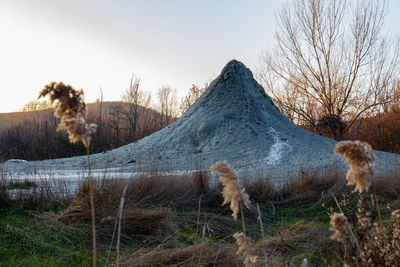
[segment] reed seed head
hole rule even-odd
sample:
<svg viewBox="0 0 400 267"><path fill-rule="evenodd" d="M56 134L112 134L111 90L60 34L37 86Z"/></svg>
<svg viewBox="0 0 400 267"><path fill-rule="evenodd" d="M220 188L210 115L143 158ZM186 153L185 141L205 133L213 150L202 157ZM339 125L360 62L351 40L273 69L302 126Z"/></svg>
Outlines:
<svg viewBox="0 0 400 267"><path fill-rule="evenodd" d="M238 249L237 254L243 256L244 258L244 266L248 266L252 263L256 263L258 259L258 257L255 253L253 249L251 247L251 242L249 238L242 232L236 232L233 236L236 240L237 246L238 244Z"/></svg>
<svg viewBox="0 0 400 267"><path fill-rule="evenodd" d="M66 85L61 82L57 83L53 82L45 86L45 87L39 94L39 98L49 95L50 101L54 106L55 110L55 117L61 117L61 122L58 127L58 130L66 130L68 134L70 142L74 143L81 141L87 149L90 145L92 134L97 130L97 125L93 123L87 123L86 105L83 99L83 90L76 90L69 85Z"/></svg>
<svg viewBox="0 0 400 267"><path fill-rule="evenodd" d="M230 203L230 207L233 213L232 215L235 220L237 220L237 218L239 207L239 203L241 200L248 209L250 204L249 197L247 193L245 193L245 189L239 184L238 184L236 180L237 178L235 173L231 166L225 161L221 162L217 162L210 167L210 170L216 172L220 172L221 176L219 179L223 186L222 194L224 198L224 202L223 202L222 206Z"/></svg>
<svg viewBox="0 0 400 267"><path fill-rule="evenodd" d="M370 185L372 181L373 171L373 164L375 159L370 145L368 143L359 141L342 141L338 143L334 149L334 153L341 155L345 160L349 168L347 173L346 178L348 182L347 185L356 185L354 191L358 191L360 194L364 191L368 191Z"/></svg>
<svg viewBox="0 0 400 267"><path fill-rule="evenodd" d="M331 239L335 239L339 241L343 241L344 238L348 232L350 228L350 224L349 224L346 216L342 213L333 213L331 216L330 224L332 225L331 230L335 231L335 232L331 237Z"/></svg>

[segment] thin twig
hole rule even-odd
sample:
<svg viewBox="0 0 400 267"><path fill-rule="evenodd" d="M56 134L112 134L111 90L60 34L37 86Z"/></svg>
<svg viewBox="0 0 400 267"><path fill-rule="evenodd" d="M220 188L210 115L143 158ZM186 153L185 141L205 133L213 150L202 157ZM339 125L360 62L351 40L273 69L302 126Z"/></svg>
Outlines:
<svg viewBox="0 0 400 267"><path fill-rule="evenodd" d="M115 236L116 231L118 223L119 222L115 221L114 226L111 242L109 247L106 261L105 266L106 267L107 267L109 260L109 259L111 252L112 247Z"/></svg>
<svg viewBox="0 0 400 267"><path fill-rule="evenodd" d="M374 192L373 196L375 200L375 203L377 211L379 222L382 227L382 221L381 214L379 206L378 198L377 197L375 184L373 184L373 188Z"/></svg>
<svg viewBox="0 0 400 267"><path fill-rule="evenodd" d="M88 145L87 148L86 146L87 150L88 170L89 190L90 199L91 211L92 232L92 236L93 256L93 267L96 267L97 263L96 256L96 235L95 216L95 209L93 191L93 187L94 185L93 180L91 176L91 171L90 154L90 150Z"/></svg>
<svg viewBox="0 0 400 267"><path fill-rule="evenodd" d="M195 240L194 239L194 244L196 244L197 240L197 236L199 224L200 217L201 203L201 195L200 193L198 204L197 220L196 225L196 230L194 238ZM195 248L193 248L192 261L191 265L193 266L193 264L195 253Z"/></svg>
<svg viewBox="0 0 400 267"><path fill-rule="evenodd" d="M119 209L119 213L117 218L118 220L118 233L117 237L116 254L116 266L119 267L119 260L120 248L119 250L120 245L121 227L123 210L124 206L124 200L125 196L129 183L129 181L125 186L123 190L123 195L122 193Z"/></svg>
<svg viewBox="0 0 400 267"><path fill-rule="evenodd" d="M361 256L362 254L363 253L359 244L358 239L354 231L353 230L352 226L353 225L349 224L349 230L351 234L356 245L358 251ZM330 193L333 197L341 213L344 214L335 196L331 191Z"/></svg>
<svg viewBox="0 0 400 267"><path fill-rule="evenodd" d="M265 237L264 232L263 223L260 210L259 205L260 204L256 203L258 213L258 217L260 225L260 228L262 236L263 242L263 246L265 262L265 266L268 267L268 259L267 246Z"/></svg>
<svg viewBox="0 0 400 267"><path fill-rule="evenodd" d="M240 203L239 202L241 214L242 224L243 233L246 235L246 230L244 218L243 205Z"/></svg>

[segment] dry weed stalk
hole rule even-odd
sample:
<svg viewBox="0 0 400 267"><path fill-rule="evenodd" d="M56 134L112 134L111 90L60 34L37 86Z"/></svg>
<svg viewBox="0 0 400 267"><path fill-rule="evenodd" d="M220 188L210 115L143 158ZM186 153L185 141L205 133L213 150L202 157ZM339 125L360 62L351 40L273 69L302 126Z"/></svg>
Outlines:
<svg viewBox="0 0 400 267"><path fill-rule="evenodd" d="M223 189L222 194L224 198L224 202L223 202L222 206L228 204L230 201L230 207L233 213L232 215L236 222L239 208L239 203L241 200L248 209L250 204L249 197L245 190L241 185L237 183L237 179L236 175L234 171L229 164L225 161L221 162L217 162L210 167L211 172L212 171L221 173L219 180L223 185Z"/></svg>
<svg viewBox="0 0 400 267"><path fill-rule="evenodd" d="M364 191L368 191L370 185L372 181L373 169L373 164L375 159L373 153L372 155L371 147L368 143L359 141L342 141L338 143L334 149L334 153L338 154L343 156L346 161L349 167L346 178L348 181L348 185L356 185L354 191L361 193Z"/></svg>
<svg viewBox="0 0 400 267"><path fill-rule="evenodd" d="M61 122L58 127L58 130L66 130L68 134L70 142L74 143L81 141L86 148L88 160L88 178L90 182L90 197L92 224L93 258L93 266L96 266L96 239L95 218L94 209L93 184L91 177L90 154L90 146L92 135L97 130L97 125L92 123L87 123L86 105L83 99L83 90L78 91L69 85L66 85L61 82L58 83L52 82L43 89L39 94L39 98L49 95L50 101L55 107L55 117L61 117Z"/></svg>
<svg viewBox="0 0 400 267"><path fill-rule="evenodd" d="M372 220L371 213L365 209L365 200L361 197L358 204L357 219L357 223L356 223L358 235L360 238L360 243L364 252L360 256L361 260L368 263L369 266L400 266L400 210L396 210L391 213L390 224L388 225L383 225ZM351 264L355 264L354 260Z"/></svg>
<svg viewBox="0 0 400 267"><path fill-rule="evenodd" d="M122 226L121 224L124 206L125 198L125 196L129 183L127 183L124 188L123 191L121 198L120 204L118 212L118 233L117 237L116 256L116 266L119 267L120 263L119 260L120 248L120 244L121 230Z"/></svg>
<svg viewBox="0 0 400 267"><path fill-rule="evenodd" d="M258 256L256 255L256 251L253 250L251 246L251 242L250 240L244 233L240 232L241 233L237 232L232 236L236 239L237 246L238 244L238 249L237 254L242 256L244 259L244 265L249 267L251 263L255 264L258 260Z"/></svg>
<svg viewBox="0 0 400 267"><path fill-rule="evenodd" d="M400 210L394 210L391 214L391 220L389 224L383 224L381 218L376 193L371 196L371 205L377 209L379 222L375 222L364 197L361 193L368 190L372 181L374 156L372 154L370 145L364 142L356 141L344 141L338 143L335 148L334 152L343 156L350 168L347 174L348 185L356 185L354 192L359 192L354 233L352 225L348 223L347 218L341 213L334 213L331 217L331 221L332 229L336 231L332 238L343 242L344 248L344 256L341 260L345 265L352 266L400 266ZM347 232L352 232L353 242L347 238Z"/></svg>

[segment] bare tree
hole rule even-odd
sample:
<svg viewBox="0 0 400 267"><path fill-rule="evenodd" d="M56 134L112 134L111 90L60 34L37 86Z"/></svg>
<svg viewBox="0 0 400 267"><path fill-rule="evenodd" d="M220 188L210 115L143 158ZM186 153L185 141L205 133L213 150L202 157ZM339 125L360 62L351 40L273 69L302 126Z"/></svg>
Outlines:
<svg viewBox="0 0 400 267"><path fill-rule="evenodd" d="M119 147L121 144L121 140L120 142L121 137L121 133L123 129L121 129L121 123L124 119L126 117L124 112L122 103L113 103L110 108L110 110L108 115L109 123L111 128L111 132L114 134L114 138L109 139L116 143L112 144L116 147Z"/></svg>
<svg viewBox="0 0 400 267"><path fill-rule="evenodd" d="M206 83L205 82L204 87L200 87L193 84L188 93L185 97L181 99L181 103L179 108L180 110L180 115L183 115L187 110L207 89L208 88L208 84Z"/></svg>
<svg viewBox="0 0 400 267"><path fill-rule="evenodd" d="M168 125L176 114L176 110L177 100L176 90L169 86L163 86L158 89L157 93L158 101L158 107L160 114L160 126L163 127L166 125Z"/></svg>
<svg viewBox="0 0 400 267"><path fill-rule="evenodd" d="M21 111L27 112L28 111L37 111L41 110L50 109L51 108L51 104L48 100L44 100L40 101L38 100L34 100L25 104L21 109Z"/></svg>
<svg viewBox="0 0 400 267"><path fill-rule="evenodd" d="M154 116L154 110L151 109L152 97L152 96L151 92L149 92L143 91L140 97L140 104L143 110L141 117L140 123L141 127L140 132L140 136L143 137L148 135L153 132L154 132L154 123L155 125Z"/></svg>
<svg viewBox="0 0 400 267"><path fill-rule="evenodd" d="M258 73L258 77L283 113L295 123L312 126L314 130L318 131L322 128L328 128L331 136L337 140L342 139L345 131L352 126L355 120L367 112L374 112L380 109L386 104L395 100L393 92L395 80L398 74L399 66L398 43L383 37L382 32L386 9L386 2L382 0L293 0L284 6L276 16L278 28L275 33L276 48L263 55L261 59L262 63Z"/></svg>
<svg viewBox="0 0 400 267"><path fill-rule="evenodd" d="M98 127L97 131L101 136L101 132L103 128L102 126L103 120L102 122L103 116L103 105L104 101L103 92L100 86L99 91L99 97L96 102L98 111L97 118L97 123Z"/></svg>
<svg viewBox="0 0 400 267"><path fill-rule="evenodd" d="M132 75L129 88L126 90L122 98L128 105L128 109L126 113L127 119L126 117L126 121L129 123L130 129L130 139L134 139L137 138L137 133L138 119L139 113L138 115L140 96L141 93L140 88L140 79L134 75Z"/></svg>

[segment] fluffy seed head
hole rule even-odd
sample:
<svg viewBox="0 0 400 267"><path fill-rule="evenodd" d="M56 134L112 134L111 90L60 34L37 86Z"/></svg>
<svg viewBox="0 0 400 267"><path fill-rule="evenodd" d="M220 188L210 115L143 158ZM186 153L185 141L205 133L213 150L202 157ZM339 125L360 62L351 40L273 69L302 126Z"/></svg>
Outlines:
<svg viewBox="0 0 400 267"><path fill-rule="evenodd" d="M236 181L237 178L235 173L231 166L225 161L221 161L217 162L210 167L211 172L212 171L221 173L221 176L219 180L222 183L226 183L230 181Z"/></svg>
<svg viewBox="0 0 400 267"><path fill-rule="evenodd" d="M344 238L348 232L350 227L350 224L349 224L346 216L342 213L333 213L331 216L330 224L332 225L331 230L335 231L335 232L331 237L331 239L335 239L339 241L343 241Z"/></svg>
<svg viewBox="0 0 400 267"><path fill-rule="evenodd" d="M256 263L258 259L258 257L251 248L251 242L249 238L242 232L238 232L233 235L233 236L236 240L237 246L238 244L238 249L237 254L243 256L244 258L244 266L248 266L252 263Z"/></svg>
<svg viewBox="0 0 400 267"><path fill-rule="evenodd" d="M234 171L229 164L225 161L221 162L217 162L210 167L210 170L216 172L220 172L222 176L218 179L223 185L223 189L222 193L224 200L223 205L230 203L230 207L233 213L232 215L235 220L237 220L237 218L239 207L239 202L242 201L244 205L248 208L250 203L248 194L246 193L244 188L236 182L236 175Z"/></svg>
<svg viewBox="0 0 400 267"><path fill-rule="evenodd" d="M87 149L90 145L92 134L97 130L97 125L92 123L87 123L86 106L83 99L83 90L78 91L69 85L66 85L61 82L58 83L52 82L41 91L38 98L44 97L48 95L52 104L54 104L56 117L61 117L61 122L58 127L58 130L66 130L68 133L70 141L74 143L81 141Z"/></svg>
<svg viewBox="0 0 400 267"><path fill-rule="evenodd" d="M347 185L356 185L354 191L358 191L360 194L364 191L368 191L370 185L372 181L374 157L371 147L368 143L359 141L342 141L338 143L334 149L334 153L341 155L345 160L349 168L346 178L348 181Z"/></svg>

